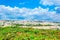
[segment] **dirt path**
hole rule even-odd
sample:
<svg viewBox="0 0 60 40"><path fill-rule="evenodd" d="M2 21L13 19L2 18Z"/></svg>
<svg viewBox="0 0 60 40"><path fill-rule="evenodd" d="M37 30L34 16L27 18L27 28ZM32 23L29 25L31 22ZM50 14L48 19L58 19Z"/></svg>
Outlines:
<svg viewBox="0 0 60 40"><path fill-rule="evenodd" d="M34 27L34 26L30 28L42 29L55 29L59 28L60 30L60 27L58 26L38 26ZM20 27L26 28L28 26L22 26Z"/></svg>

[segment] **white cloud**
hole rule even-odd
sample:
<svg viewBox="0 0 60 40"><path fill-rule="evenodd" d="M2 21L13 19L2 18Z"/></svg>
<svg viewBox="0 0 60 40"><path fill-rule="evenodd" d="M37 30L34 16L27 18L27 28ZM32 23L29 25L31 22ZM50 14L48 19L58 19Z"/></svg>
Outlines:
<svg viewBox="0 0 60 40"><path fill-rule="evenodd" d="M55 12L57 11L49 11L49 9L48 8L44 9L40 7L32 9L25 8L21 8L15 7L13 8L9 6L0 5L0 15L2 16L0 16L2 20L11 19L12 21L12 19L16 20L20 19L29 20L42 20L51 19L52 21L60 21L59 17L60 19L60 15ZM57 20L57 19L58 19L59 20Z"/></svg>
<svg viewBox="0 0 60 40"><path fill-rule="evenodd" d="M53 5L60 6L60 0L40 0L40 3L44 5L49 5L49 6Z"/></svg>

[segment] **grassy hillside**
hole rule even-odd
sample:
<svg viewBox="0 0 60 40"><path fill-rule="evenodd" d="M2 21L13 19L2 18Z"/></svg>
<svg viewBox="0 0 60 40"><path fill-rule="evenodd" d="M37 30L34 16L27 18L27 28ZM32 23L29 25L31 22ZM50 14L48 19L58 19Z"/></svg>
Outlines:
<svg viewBox="0 0 60 40"><path fill-rule="evenodd" d="M27 28L23 28L16 26L15 27L11 26L12 27L3 27L5 28L0 27L0 40L60 40L60 30L56 29L58 30L54 30L52 29L53 30L48 29L50 30L44 29L39 29Z"/></svg>

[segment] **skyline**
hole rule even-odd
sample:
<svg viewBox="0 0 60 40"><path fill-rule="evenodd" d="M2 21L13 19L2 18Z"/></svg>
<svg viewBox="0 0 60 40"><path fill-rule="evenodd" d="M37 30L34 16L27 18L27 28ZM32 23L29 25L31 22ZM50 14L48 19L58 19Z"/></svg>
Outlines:
<svg viewBox="0 0 60 40"><path fill-rule="evenodd" d="M51 21L55 21L56 23L56 21L60 22L60 0L53 0L55 1L51 0L8 0L10 1L6 0L0 0L0 20L40 20Z"/></svg>

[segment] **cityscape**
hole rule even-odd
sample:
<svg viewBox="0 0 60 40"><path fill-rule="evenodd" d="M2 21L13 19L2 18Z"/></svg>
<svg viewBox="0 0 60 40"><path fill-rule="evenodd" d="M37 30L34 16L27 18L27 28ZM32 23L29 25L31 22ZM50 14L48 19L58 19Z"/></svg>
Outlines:
<svg viewBox="0 0 60 40"><path fill-rule="evenodd" d="M60 22L53 22L41 21L33 21L21 20L0 20L0 26L6 27L7 26L12 26L18 24L21 26L26 27L30 26L31 28L31 26L34 27L39 28L39 27L43 29L45 29L43 28L48 29L54 29L52 28L58 29L56 28L60 29ZM45 28L45 27L46 27L47 28Z"/></svg>

